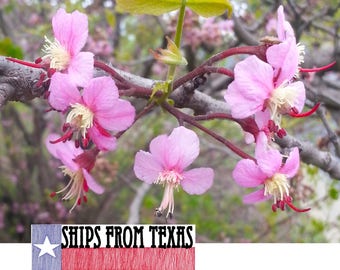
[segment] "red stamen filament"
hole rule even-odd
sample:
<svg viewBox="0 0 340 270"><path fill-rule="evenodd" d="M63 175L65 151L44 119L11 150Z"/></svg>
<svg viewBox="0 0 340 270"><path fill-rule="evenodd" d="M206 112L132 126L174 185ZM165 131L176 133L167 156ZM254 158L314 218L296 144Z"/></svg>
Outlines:
<svg viewBox="0 0 340 270"><path fill-rule="evenodd" d="M293 205L292 201L292 197L290 196L284 196L283 200L279 200L275 202L277 203L272 204L272 211L275 212L279 207L283 212L285 209L285 205L287 205L293 210L300 213L309 211L311 208L302 209L298 208L297 207Z"/></svg>
<svg viewBox="0 0 340 270"><path fill-rule="evenodd" d="M71 139L73 134L73 133L72 129L71 129L67 131L63 136L56 140L52 141L50 141L50 143L55 144L55 143L64 142Z"/></svg>
<svg viewBox="0 0 340 270"><path fill-rule="evenodd" d="M289 201L285 201L286 204L292 209L297 212L306 212L310 210L312 208L300 209L295 206L290 202Z"/></svg>
<svg viewBox="0 0 340 270"><path fill-rule="evenodd" d="M301 68L299 69L301 73L302 72L317 72L325 70L329 68L330 68L336 64L336 61L334 61L329 64L321 67L313 68Z"/></svg>
<svg viewBox="0 0 340 270"><path fill-rule="evenodd" d="M6 61L7 60L23 65L35 68L43 68L42 65L30 62L24 61L19 59L8 57L6 57Z"/></svg>
<svg viewBox="0 0 340 270"><path fill-rule="evenodd" d="M83 190L86 192L90 191L89 190L89 188L87 184L87 182L84 178L83 186Z"/></svg>
<svg viewBox="0 0 340 270"><path fill-rule="evenodd" d="M289 113L290 116L297 118L301 118L309 116L312 114L319 108L320 104L319 101L312 109L306 112L302 113L299 113L301 114L295 112L294 109L295 108L292 108L292 112Z"/></svg>

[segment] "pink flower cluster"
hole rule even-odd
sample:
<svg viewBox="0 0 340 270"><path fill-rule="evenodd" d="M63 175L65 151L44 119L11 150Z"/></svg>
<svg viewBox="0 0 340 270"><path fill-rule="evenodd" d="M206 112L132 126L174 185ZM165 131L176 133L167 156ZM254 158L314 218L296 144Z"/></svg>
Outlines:
<svg viewBox="0 0 340 270"><path fill-rule="evenodd" d="M109 77L102 77L92 78L93 71L93 53L80 51L85 44L88 35L87 16L76 11L70 14L61 9L53 18L52 22L55 38L54 43L45 37L47 44L44 48L45 56L41 58L41 65L46 66L51 76L48 99L52 108L67 116L62 128L64 135L51 134L47 137L46 144L47 148L52 155L63 163L61 167L63 174L71 179L61 191L51 193L51 197L63 193L63 200L76 199L71 209L72 211L79 203L88 201L86 194L90 189L99 195L105 190L93 178L90 173L95 164L96 158L100 151L108 151L116 149L116 138L110 133L125 130L133 124L135 115L135 108L127 101L119 98L119 92L113 80ZM136 154L134 169L136 176L147 183L157 183L165 186L164 196L160 206L156 211L156 215L161 215L168 208L167 217L172 217L174 209L174 190L181 186L188 194L202 194L210 188L213 181L214 173L211 168L200 168L185 170L197 157L199 153L199 141L197 135L192 131L183 127L177 127L169 136L161 135L152 140L150 147L150 152L140 151Z"/></svg>
<svg viewBox="0 0 340 270"><path fill-rule="evenodd" d="M277 30L277 37L267 48L264 61L253 55L236 64L234 71L234 80L229 86L225 95L226 102L230 105L232 117L238 119L253 118L256 132L252 134L247 133L246 142L256 142L255 160L246 159L239 161L233 172L233 177L238 184L243 187L253 187L262 186L262 188L244 197L244 203L254 203L273 198L274 202L272 208L274 212L278 208L284 210L286 204L295 211L302 212L310 209L299 210L292 203L292 198L289 194L289 184L288 179L293 177L297 173L299 166L299 152L297 148L293 148L287 159L283 159L279 151L273 148L269 142L273 139L274 134L280 137L286 136L286 131L281 128L281 119L282 115L300 116L306 99L304 83L296 80L303 60L303 46L297 44L293 29L285 17L282 6L278 8Z"/></svg>
<svg viewBox="0 0 340 270"><path fill-rule="evenodd" d="M57 194L66 192L62 199L68 200L75 198L75 203L71 209L83 201L87 202L86 192L90 189L99 194L105 190L95 182L90 173L95 164L96 158L100 151L110 151L116 149L116 139L111 133L125 130L133 124L135 115L135 109L128 101L120 99L117 86L111 77L101 77L93 78L94 66L93 54L89 52L80 52L86 42L88 35L88 25L87 16L77 11L70 14L66 13L63 9L59 9L52 21L55 38L53 42L46 38L46 44L43 51L47 54L40 59L42 65L48 65L47 69L52 74L50 82L48 100L52 108L66 115L66 119L63 128L64 135L60 136L54 134L47 137L46 146L50 153L55 157L61 160L64 165L61 167L64 174L70 178L69 184L63 189L58 192L50 194L53 196Z"/></svg>
<svg viewBox="0 0 340 270"><path fill-rule="evenodd" d="M235 67L235 79L229 86L225 96L226 102L230 104L232 116L240 119L255 116L255 118L263 118L259 121L264 121L274 123L280 130L281 118L283 114L297 114L301 112L303 108L305 100L305 88L303 83L295 80L300 65L303 61L303 47L296 43L295 35L289 23L285 20L282 5L278 10L278 14L277 31L278 39L277 43L269 47L266 52L266 62L261 60L255 56L251 56L238 63ZM267 114L257 114L266 111L270 112Z"/></svg>

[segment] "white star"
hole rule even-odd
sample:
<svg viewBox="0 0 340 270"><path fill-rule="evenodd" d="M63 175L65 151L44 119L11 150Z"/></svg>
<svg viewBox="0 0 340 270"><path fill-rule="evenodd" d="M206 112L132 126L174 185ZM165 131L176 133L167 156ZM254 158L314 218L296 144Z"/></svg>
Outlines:
<svg viewBox="0 0 340 270"><path fill-rule="evenodd" d="M37 247L41 250L40 251L38 258L39 257L47 253L51 256L56 257L54 252L53 249L54 249L61 244L51 244L49 239L48 236L46 236L43 244L35 244L33 245Z"/></svg>

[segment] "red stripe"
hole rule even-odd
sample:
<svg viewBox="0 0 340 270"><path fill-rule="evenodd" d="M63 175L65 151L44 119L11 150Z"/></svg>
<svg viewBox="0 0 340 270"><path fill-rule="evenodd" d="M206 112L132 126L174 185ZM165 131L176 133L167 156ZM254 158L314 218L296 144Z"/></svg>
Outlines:
<svg viewBox="0 0 340 270"><path fill-rule="evenodd" d="M96 249L76 248L67 248L62 250L62 270L157 270L195 270L195 248L183 249L185 248L172 248L168 249L156 248L100 248Z"/></svg>

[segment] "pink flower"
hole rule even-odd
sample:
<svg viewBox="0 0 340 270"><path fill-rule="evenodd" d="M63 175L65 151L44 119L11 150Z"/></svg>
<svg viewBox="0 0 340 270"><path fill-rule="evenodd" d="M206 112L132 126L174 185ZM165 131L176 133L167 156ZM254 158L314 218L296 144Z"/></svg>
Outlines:
<svg viewBox="0 0 340 270"><path fill-rule="evenodd" d="M156 213L159 217L165 209L168 208L168 212L166 217L173 215L174 207L174 189L180 186L189 194L202 194L210 188L213 182L214 173L211 168L197 168L185 171L185 168L189 166L197 157L199 153L199 140L196 134L192 131L184 127L179 127L174 129L170 135L161 135L153 139L150 144L150 152L146 152L141 150L135 156L134 172L139 179L150 184L161 184L165 186L165 192L160 207L156 209Z"/></svg>
<svg viewBox="0 0 340 270"><path fill-rule="evenodd" d="M70 211L71 212L77 204L79 205L83 199L85 203L88 200L85 194L90 189L98 194L103 194L104 188L98 184L90 174L89 172L93 167L99 150L95 148L90 150L84 151L80 148L76 148L72 142L68 141L62 144L53 144L49 142L58 139L58 134L50 134L47 138L45 143L48 150L52 155L64 164L60 167L64 175L69 177L70 179L69 183L61 190L56 192L51 193L51 197L53 197L57 194L67 192L61 199L66 200L75 198L75 202Z"/></svg>
<svg viewBox="0 0 340 270"><path fill-rule="evenodd" d="M248 117L260 111L267 109L270 110L271 118L279 127L282 114L288 114L292 112L300 112L304 106L305 98L305 88L302 82L290 82L294 74L296 69L290 62L283 63L282 72L275 76L273 68L270 64L264 62L255 56L251 56L236 64L234 71L235 75L234 81L230 84L224 97L226 101L231 107L232 117L242 119ZM284 54L280 56L280 51L277 51L277 62L281 58L286 59ZM287 77L289 73L291 77Z"/></svg>
<svg viewBox="0 0 340 270"><path fill-rule="evenodd" d="M311 209L297 209L292 203L292 198L289 194L289 187L290 187L288 179L296 175L299 168L299 153L298 148L294 147L285 162L283 160L279 151L275 149L271 149L268 144L266 135L262 132L259 132L257 143L255 151L256 162L249 159L244 159L238 162L232 174L234 179L240 186L249 188L262 186L262 188L243 197L243 202L247 204L251 204L267 200L273 198L274 202L272 206L273 212L278 208L284 210L285 205L287 205L294 210L298 212L304 212Z"/></svg>
<svg viewBox="0 0 340 270"><path fill-rule="evenodd" d="M49 68L53 69L59 72L67 73L73 82L78 86L85 86L86 84L93 76L94 62L93 54L89 52L80 52L86 42L88 35L88 21L86 15L76 11L70 14L66 13L64 9L59 9L52 20L52 25L55 39L52 43L46 36L45 39L46 43L43 50L45 54L42 58L43 63L49 64Z"/></svg>
<svg viewBox="0 0 340 270"><path fill-rule="evenodd" d="M111 135L108 131L121 131L126 129L134 122L135 111L133 106L127 101L119 99L119 95L118 90L113 80L109 77L100 77L91 79L88 84L83 90L81 94L76 86L70 81L68 75L57 73L53 75L55 79L51 81L50 88L49 102L52 107L57 110L64 111L71 109L68 114L63 129L66 134L54 142L70 140L75 133L77 140L77 146L80 144L86 147L90 139L94 142L99 149L103 151L113 150L116 146L116 138Z"/></svg>
<svg viewBox="0 0 340 270"><path fill-rule="evenodd" d="M278 10L278 19L277 30L280 43L269 47L266 52L267 63L262 61L255 56L251 56L240 62L235 67L235 79L229 86L224 99L230 104L233 117L242 119L248 117L266 109L270 111L271 118L277 126L280 126L282 114L300 113L303 108L305 100L305 88L302 82L294 82L294 77L298 70L298 66L301 61L298 46L297 46L293 30L289 23L285 20L282 5Z"/></svg>

